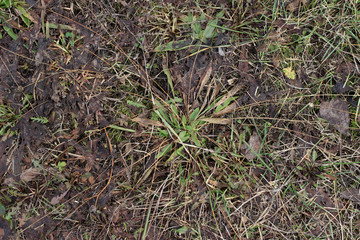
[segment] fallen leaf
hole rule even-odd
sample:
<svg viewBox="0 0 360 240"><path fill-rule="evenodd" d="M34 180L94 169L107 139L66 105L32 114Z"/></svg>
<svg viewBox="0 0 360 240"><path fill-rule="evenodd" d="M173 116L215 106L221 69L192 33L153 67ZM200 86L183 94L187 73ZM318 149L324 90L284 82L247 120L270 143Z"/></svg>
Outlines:
<svg viewBox="0 0 360 240"><path fill-rule="evenodd" d="M279 53L277 53L273 55L272 62L274 66L274 67L278 68L280 67L280 63L283 59L281 57Z"/></svg>
<svg viewBox="0 0 360 240"><path fill-rule="evenodd" d="M359 190L354 188L350 188L350 189L344 191L340 193L340 196L345 199L358 203L360 203L360 192Z"/></svg>
<svg viewBox="0 0 360 240"><path fill-rule="evenodd" d="M65 197L67 193L70 189L70 188L63 193L59 195L54 197L51 199L50 204L55 205L59 203L60 203L61 200Z"/></svg>
<svg viewBox="0 0 360 240"><path fill-rule="evenodd" d="M350 119L348 107L347 102L343 100L339 99L332 99L334 100L324 102L320 104L320 117L326 120L331 124L342 134L349 135L349 129Z"/></svg>
<svg viewBox="0 0 360 240"><path fill-rule="evenodd" d="M326 192L321 188L318 190L311 189L310 187L307 187L306 190L309 195L310 198L314 198L314 202L320 206L321 206L323 211L331 214L330 216L332 221L337 221L338 209L334 203L330 198ZM343 206L339 206L340 209Z"/></svg>
<svg viewBox="0 0 360 240"><path fill-rule="evenodd" d="M232 103L228 106L221 110L221 111L214 113L214 116L220 116L235 110L237 108L239 108L239 104L238 102L234 102Z"/></svg>
<svg viewBox="0 0 360 240"><path fill-rule="evenodd" d="M35 177L36 179L36 176L40 174L40 169L36 168L30 168L26 170L22 173L21 172L20 179L26 182L28 182L34 179Z"/></svg>
<svg viewBox="0 0 360 240"><path fill-rule="evenodd" d="M232 97L236 94L242 89L243 89L245 85L240 84L238 85L237 85L227 92L214 106L214 108L215 108L221 105L227 100Z"/></svg>
<svg viewBox="0 0 360 240"><path fill-rule="evenodd" d="M255 152L258 154L261 146L261 141L256 131L255 130L249 140L249 146L245 153L245 158L248 160L252 160L256 158L256 156Z"/></svg>
<svg viewBox="0 0 360 240"><path fill-rule="evenodd" d="M209 80L212 73L212 64L210 63L204 73L200 79L200 83L199 81L200 86L198 91L197 92L197 98L198 98L205 85Z"/></svg>
<svg viewBox="0 0 360 240"><path fill-rule="evenodd" d="M163 124L158 121L153 120L144 118L136 117L137 118L133 118L132 121L136 122L143 126L152 126L163 127Z"/></svg>
<svg viewBox="0 0 360 240"><path fill-rule="evenodd" d="M308 4L308 0L295 0L293 1L287 5L286 10L290 12L294 12L298 10L301 6L301 4L306 5Z"/></svg>
<svg viewBox="0 0 360 240"><path fill-rule="evenodd" d="M228 185L226 184L215 180L209 179L208 182L209 184L213 186L213 187L220 188L228 187Z"/></svg>

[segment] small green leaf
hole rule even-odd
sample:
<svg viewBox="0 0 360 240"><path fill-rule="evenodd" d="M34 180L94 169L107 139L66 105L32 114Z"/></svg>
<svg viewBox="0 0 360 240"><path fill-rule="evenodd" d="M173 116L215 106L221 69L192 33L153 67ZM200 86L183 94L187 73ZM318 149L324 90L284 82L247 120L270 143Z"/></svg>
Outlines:
<svg viewBox="0 0 360 240"><path fill-rule="evenodd" d="M187 125L187 121L185 116L183 114L182 119L182 123L184 127Z"/></svg>
<svg viewBox="0 0 360 240"><path fill-rule="evenodd" d="M312 153L312 160L315 161L317 159L318 155L316 150L313 150Z"/></svg>
<svg viewBox="0 0 360 240"><path fill-rule="evenodd" d="M195 135L191 135L191 139L194 143L196 146L201 148L202 146L201 142L199 141Z"/></svg>
<svg viewBox="0 0 360 240"><path fill-rule="evenodd" d="M183 151L184 146L181 146L181 147L175 150L166 161L166 163L167 163L173 160L178 156L181 155L182 149Z"/></svg>
<svg viewBox="0 0 360 240"><path fill-rule="evenodd" d="M216 16L216 18L220 18L223 17L225 12L224 11L220 11Z"/></svg>
<svg viewBox="0 0 360 240"><path fill-rule="evenodd" d="M30 118L33 122L37 122L43 124L44 124L48 123L48 119L45 117L32 117Z"/></svg>
<svg viewBox="0 0 360 240"><path fill-rule="evenodd" d="M160 137L164 137L168 138L169 137L169 133L165 130L158 128L159 134Z"/></svg>
<svg viewBox="0 0 360 240"><path fill-rule="evenodd" d="M127 103L132 106L140 108L146 108L146 106L141 103L136 102L129 100L127 100Z"/></svg>
<svg viewBox="0 0 360 240"><path fill-rule="evenodd" d="M156 157L156 159L158 159L166 155L172 148L173 147L173 143L172 143L170 144L169 144L162 148L159 152Z"/></svg>
<svg viewBox="0 0 360 240"><path fill-rule="evenodd" d="M182 99L178 97L175 97L171 99L166 101L166 103L170 104L175 103L182 103L183 99Z"/></svg>
<svg viewBox="0 0 360 240"><path fill-rule="evenodd" d="M197 117L200 110L200 108L197 108L194 110L193 111L190 115L190 120L191 122L195 120Z"/></svg>
<svg viewBox="0 0 360 240"><path fill-rule="evenodd" d="M27 27L29 27L31 23L31 20L29 20L33 18L31 16L22 6L18 5L16 8L20 11L22 20L23 20Z"/></svg>
<svg viewBox="0 0 360 240"><path fill-rule="evenodd" d="M179 135L178 135L181 141L184 142L188 140L190 136L189 135L186 131L182 131L182 133L181 131Z"/></svg>
<svg viewBox="0 0 360 240"><path fill-rule="evenodd" d="M175 230L174 231L180 234L184 234L188 231L188 227L184 226L180 228Z"/></svg>
<svg viewBox="0 0 360 240"><path fill-rule="evenodd" d="M216 19L212 19L214 20L210 20L207 26L204 31L203 36L204 34L204 38L212 38L214 35L215 25L216 27L218 20Z"/></svg>
<svg viewBox="0 0 360 240"><path fill-rule="evenodd" d="M11 37L16 41L18 37L17 34L14 33L12 29L13 28L10 28L4 25L3 28L10 36Z"/></svg>
<svg viewBox="0 0 360 240"><path fill-rule="evenodd" d="M66 32L65 35L65 37L70 38L74 37L74 36L73 32Z"/></svg>
<svg viewBox="0 0 360 240"><path fill-rule="evenodd" d="M62 169L63 170L66 165L66 162L62 161L60 161L61 162L58 162L57 167L61 173Z"/></svg>

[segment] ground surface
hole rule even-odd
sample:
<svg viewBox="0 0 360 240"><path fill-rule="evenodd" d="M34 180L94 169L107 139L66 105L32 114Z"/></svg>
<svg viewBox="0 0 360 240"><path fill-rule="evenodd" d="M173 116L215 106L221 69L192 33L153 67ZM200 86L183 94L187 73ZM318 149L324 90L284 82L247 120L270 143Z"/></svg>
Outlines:
<svg viewBox="0 0 360 240"><path fill-rule="evenodd" d="M0 65L0 238L5 239L358 239L360 235L360 193L359 83L360 5L356 0L342 1L301 0L289 1L240 1L232 0L194 1L158 0L140 1L27 0L28 5L6 1L0 3L1 16Z"/></svg>

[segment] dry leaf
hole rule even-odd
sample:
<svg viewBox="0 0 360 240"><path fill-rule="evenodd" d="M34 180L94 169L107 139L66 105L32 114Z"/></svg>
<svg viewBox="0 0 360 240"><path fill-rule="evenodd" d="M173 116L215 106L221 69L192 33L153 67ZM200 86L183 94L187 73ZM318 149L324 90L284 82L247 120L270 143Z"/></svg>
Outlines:
<svg viewBox="0 0 360 240"><path fill-rule="evenodd" d="M55 205L59 203L60 203L61 200L65 197L67 193L70 189L70 188L63 193L59 195L54 197L51 199L50 204Z"/></svg>
<svg viewBox="0 0 360 240"><path fill-rule="evenodd" d="M40 170L37 168L30 168L26 170L22 173L21 172L20 179L26 182L28 182L34 179L35 177L36 179L36 176L40 174Z"/></svg>
<svg viewBox="0 0 360 240"><path fill-rule="evenodd" d="M228 185L224 183L214 180L210 179L208 179L208 183L213 186L217 188L221 188L228 187Z"/></svg>
<svg viewBox="0 0 360 240"><path fill-rule="evenodd" d="M201 121L203 121L214 124L221 124L223 125L230 124L232 120L231 119L223 118L202 118Z"/></svg>
<svg viewBox="0 0 360 240"><path fill-rule="evenodd" d="M314 199L315 203L316 203L324 209L321 209L325 212L330 214L329 216L332 221L336 221L337 219L338 211L338 207L340 208L343 206L338 206L337 208L335 204L324 190L325 189L320 189L318 190L312 189L309 187L307 187L306 190L309 195L309 197Z"/></svg>
<svg viewBox="0 0 360 240"><path fill-rule="evenodd" d="M349 113L348 106L347 102L340 99L334 99L329 102L324 102L320 104L320 117L323 118L333 125L335 129L336 129L341 133L347 135L349 135L349 130L350 118Z"/></svg>
<svg viewBox="0 0 360 240"><path fill-rule="evenodd" d="M222 110L218 112L214 113L214 116L220 116L235 110L237 108L239 108L239 104L238 102L234 102L232 103L228 106Z"/></svg>
<svg viewBox="0 0 360 240"><path fill-rule="evenodd" d="M250 148L247 149L245 153L245 158L248 160L252 160L256 158L256 154L253 152L259 153L260 148L261 146L261 142L260 138L255 130L249 140L249 144Z"/></svg>
<svg viewBox="0 0 360 240"><path fill-rule="evenodd" d="M137 117L135 118L133 118L132 121L136 122L143 126L152 126L163 127L163 124L158 121L156 121L149 119Z"/></svg>
<svg viewBox="0 0 360 240"><path fill-rule="evenodd" d="M227 100L236 94L242 89L243 89L245 85L239 84L234 87L219 100L214 106L214 108L215 108L222 104Z"/></svg>
<svg viewBox="0 0 360 240"><path fill-rule="evenodd" d="M290 12L294 12L298 10L301 6L301 4L306 5L308 4L308 0L295 0L293 1L287 5L286 10Z"/></svg>
<svg viewBox="0 0 360 240"><path fill-rule="evenodd" d="M272 62L274 66L274 67L279 68L280 66L280 62L283 61L283 60L280 55L281 54L277 53L273 55Z"/></svg>
<svg viewBox="0 0 360 240"><path fill-rule="evenodd" d="M340 196L345 199L356 202L356 203L360 203L360 192L359 190L354 188L351 188L347 190L340 193Z"/></svg>
<svg viewBox="0 0 360 240"><path fill-rule="evenodd" d="M210 63L205 71L205 72L202 76L200 80L200 85L199 89L197 93L197 98L198 98L205 85L209 81L212 71L212 64Z"/></svg>

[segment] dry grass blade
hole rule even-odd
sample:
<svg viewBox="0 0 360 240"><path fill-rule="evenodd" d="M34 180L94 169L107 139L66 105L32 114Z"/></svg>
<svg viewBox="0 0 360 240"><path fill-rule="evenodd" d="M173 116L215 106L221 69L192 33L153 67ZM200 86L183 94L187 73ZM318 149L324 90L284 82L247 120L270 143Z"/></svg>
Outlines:
<svg viewBox="0 0 360 240"><path fill-rule="evenodd" d="M232 121L232 119L224 118L202 118L198 120L203 121L214 124L217 124L226 125L231 123Z"/></svg>
<svg viewBox="0 0 360 240"><path fill-rule="evenodd" d="M138 117L134 117L136 118L130 119L133 121L140 124L140 125L145 126L151 126L164 127L164 126L161 122L149 119Z"/></svg>

